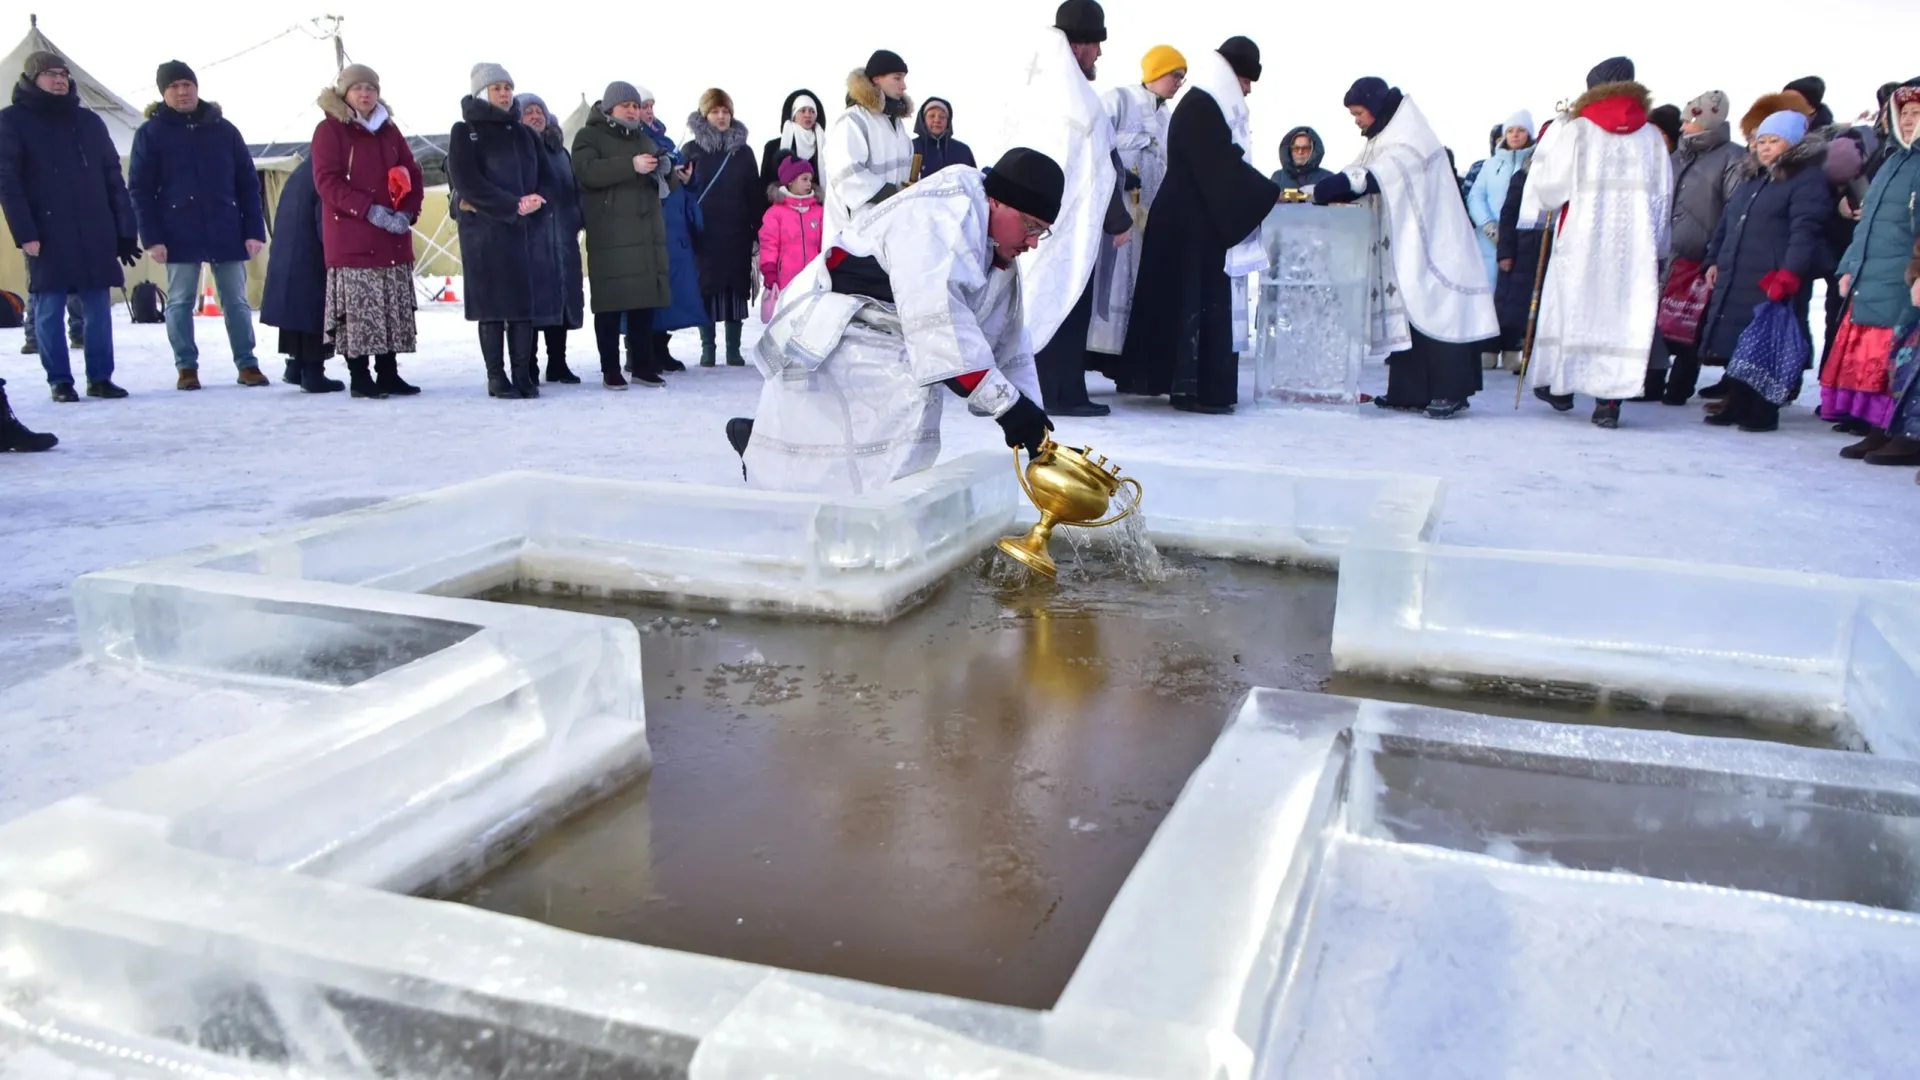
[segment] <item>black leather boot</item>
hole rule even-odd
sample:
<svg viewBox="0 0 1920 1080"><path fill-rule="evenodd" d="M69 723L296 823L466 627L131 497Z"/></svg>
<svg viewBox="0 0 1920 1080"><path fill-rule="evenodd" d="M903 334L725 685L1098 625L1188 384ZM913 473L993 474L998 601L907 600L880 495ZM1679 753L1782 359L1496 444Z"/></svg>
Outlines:
<svg viewBox="0 0 1920 1080"><path fill-rule="evenodd" d="M376 385L383 395L400 396L411 396L420 393L419 388L404 381L398 374L396 357L392 354L381 354L374 358L373 368L376 374Z"/></svg>
<svg viewBox="0 0 1920 1080"><path fill-rule="evenodd" d="M350 396L354 398L381 399L388 395L379 389L370 369L370 359L366 357L347 357L347 363L350 375L349 382Z"/></svg>
<svg viewBox="0 0 1920 1080"><path fill-rule="evenodd" d="M507 373L504 337L497 324L483 324L480 331L480 341L483 363L485 367L489 398L518 399L519 395Z"/></svg>

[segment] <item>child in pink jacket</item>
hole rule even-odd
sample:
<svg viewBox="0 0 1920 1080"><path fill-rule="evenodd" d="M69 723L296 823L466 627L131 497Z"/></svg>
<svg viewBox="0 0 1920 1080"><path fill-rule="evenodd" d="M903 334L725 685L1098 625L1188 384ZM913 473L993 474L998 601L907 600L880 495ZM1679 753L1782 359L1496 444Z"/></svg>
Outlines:
<svg viewBox="0 0 1920 1080"><path fill-rule="evenodd" d="M820 254L823 241L824 215L818 200L814 196L814 178L812 165L803 159L789 158L780 164L777 174L781 185L773 205L766 211L758 234L760 270L767 290L784 289L808 263Z"/></svg>

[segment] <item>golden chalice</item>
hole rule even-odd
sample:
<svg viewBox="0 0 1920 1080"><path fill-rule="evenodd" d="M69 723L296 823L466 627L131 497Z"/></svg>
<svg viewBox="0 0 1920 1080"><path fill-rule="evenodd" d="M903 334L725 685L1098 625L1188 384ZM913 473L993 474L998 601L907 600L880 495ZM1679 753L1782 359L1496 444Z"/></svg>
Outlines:
<svg viewBox="0 0 1920 1080"><path fill-rule="evenodd" d="M1063 524L1095 529L1122 520L1137 509L1144 494L1137 479L1118 477L1119 465L1109 465L1104 455L1094 460L1091 448L1063 447L1047 439L1022 471L1017 448L1014 452L1016 474L1029 499L1040 513L1040 521L1023 536L1002 538L997 545L1000 551L1048 578L1056 577L1056 566L1048 551L1052 530ZM1112 517L1101 518L1122 485L1133 486L1133 503Z"/></svg>

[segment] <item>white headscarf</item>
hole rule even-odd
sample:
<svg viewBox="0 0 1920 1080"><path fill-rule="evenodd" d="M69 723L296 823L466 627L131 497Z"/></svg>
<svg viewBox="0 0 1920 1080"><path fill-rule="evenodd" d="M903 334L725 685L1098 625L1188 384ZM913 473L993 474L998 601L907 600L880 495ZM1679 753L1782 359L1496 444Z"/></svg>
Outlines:
<svg viewBox="0 0 1920 1080"><path fill-rule="evenodd" d="M795 99L791 111L795 113L804 108L811 108L815 114L815 129L803 128L790 118L781 128L780 151L808 161L814 161L817 144L818 126L823 118L823 114L818 103L804 93Z"/></svg>
<svg viewBox="0 0 1920 1080"><path fill-rule="evenodd" d="M1236 74L1227 60L1216 51L1208 51L1196 59L1189 69L1188 92L1202 91L1214 100L1227 124L1234 142L1243 151L1243 159L1251 164L1250 150L1253 144L1250 129L1250 111ZM1258 227L1229 250L1223 268L1230 278L1241 278L1269 265Z"/></svg>

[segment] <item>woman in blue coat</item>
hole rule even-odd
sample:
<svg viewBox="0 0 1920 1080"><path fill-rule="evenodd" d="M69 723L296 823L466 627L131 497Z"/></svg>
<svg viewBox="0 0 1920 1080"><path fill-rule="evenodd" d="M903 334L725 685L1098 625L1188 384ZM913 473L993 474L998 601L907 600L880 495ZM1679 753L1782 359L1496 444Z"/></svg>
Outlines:
<svg viewBox="0 0 1920 1080"><path fill-rule="evenodd" d="M583 226L579 197L563 133L543 99L533 94L519 94L513 98L512 110L536 136L546 165L538 192L546 201L546 212L538 216L537 227L544 228L545 243L553 247L560 275L561 305L560 318L553 325L537 326L547 345L546 381L565 384L578 384L582 380L570 370L566 360L568 331L584 327L585 306L580 236Z"/></svg>
<svg viewBox="0 0 1920 1080"><path fill-rule="evenodd" d="M1499 275L1497 264L1498 225L1513 177L1526 168L1534 147L1531 113L1522 110L1506 120L1500 144L1483 164L1467 194L1468 215L1479 233L1478 240L1490 284L1499 285Z"/></svg>
<svg viewBox="0 0 1920 1080"><path fill-rule="evenodd" d="M312 176L311 160L303 160L286 181L276 210L259 313L262 324L279 328L278 351L289 358L285 380L297 384L308 394L345 390L345 383L325 377L324 364L334 351L326 339L324 314L326 272L321 233L321 207Z"/></svg>
<svg viewBox="0 0 1920 1080"><path fill-rule="evenodd" d="M700 204L686 192L692 171L661 121L650 119L647 127L664 160L670 161L682 180L662 200L669 260L670 304L655 311L653 330L655 358L662 372L685 372L685 364L671 357L669 348L672 331L689 328L711 328L712 324L702 298L693 238L705 228Z"/></svg>
<svg viewBox="0 0 1920 1080"><path fill-rule="evenodd" d="M1788 302L1804 326L1813 281L1829 271L1824 233L1827 216L1836 212L1823 172L1827 144L1818 132L1808 132L1805 116L1791 110L1770 114L1751 135L1745 179L1727 203L1709 246L1707 280L1712 292L1700 329L1700 356L1722 362L1730 359L1757 306L1772 299ZM1777 424L1777 408L1735 379L1724 380L1726 405L1707 422L1753 430L1772 430Z"/></svg>

